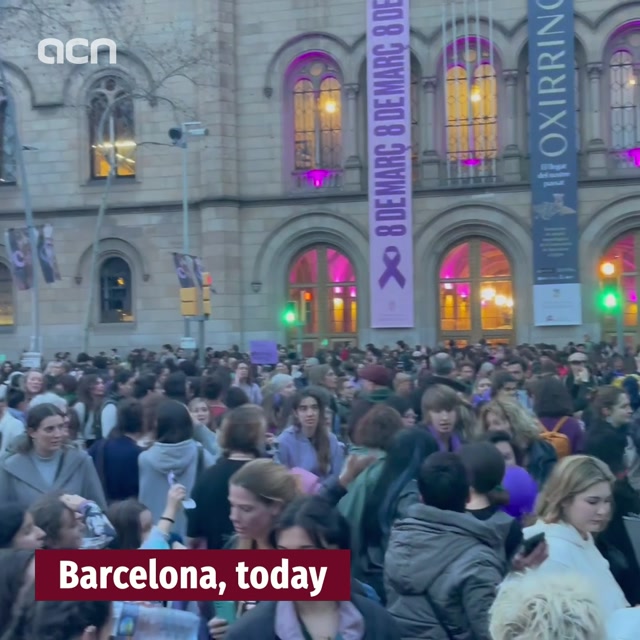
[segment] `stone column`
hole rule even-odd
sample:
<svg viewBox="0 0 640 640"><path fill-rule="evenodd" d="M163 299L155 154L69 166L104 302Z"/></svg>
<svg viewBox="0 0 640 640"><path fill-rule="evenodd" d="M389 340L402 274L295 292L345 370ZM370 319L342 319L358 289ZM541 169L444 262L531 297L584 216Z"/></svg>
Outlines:
<svg viewBox="0 0 640 640"><path fill-rule="evenodd" d="M346 98L344 112L343 152L345 160L343 185L345 190L354 191L360 191L362 188L362 163L358 153L357 136L357 98L359 91L359 84L348 84L344 86L344 94Z"/></svg>
<svg viewBox="0 0 640 640"><path fill-rule="evenodd" d="M424 77L422 81L424 100L424 106L420 104L420 116L424 115L424 120L419 119L421 145L422 149L421 170L421 177L422 185L426 187L440 186L440 160L435 143L436 121L436 99L437 77ZM443 131L446 124L443 119L438 129Z"/></svg>
<svg viewBox="0 0 640 640"><path fill-rule="evenodd" d="M500 131L500 113L498 113L498 135L503 132L505 143L502 156L503 175L505 182L519 182L523 179L521 162L522 158L518 143L518 102L517 97L518 75L518 70L505 70L502 75L505 88L505 101L504 105L505 113L505 128Z"/></svg>
<svg viewBox="0 0 640 640"><path fill-rule="evenodd" d="M589 118L585 118L585 131L584 139L589 142L585 146L587 161L587 173L589 177L605 177L608 173L608 156L607 149L602 136L602 90L601 86L602 70L602 64L598 62L587 64L588 90L588 99L584 101L588 110Z"/></svg>

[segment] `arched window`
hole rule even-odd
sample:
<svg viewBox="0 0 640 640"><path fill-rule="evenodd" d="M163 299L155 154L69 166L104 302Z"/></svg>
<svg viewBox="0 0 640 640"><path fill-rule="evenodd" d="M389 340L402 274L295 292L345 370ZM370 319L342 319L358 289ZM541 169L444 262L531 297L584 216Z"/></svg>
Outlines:
<svg viewBox="0 0 640 640"><path fill-rule="evenodd" d="M8 103L4 90L0 86L0 185L5 184L12 184L16 183L15 139L13 122L10 116Z"/></svg>
<svg viewBox="0 0 640 640"><path fill-rule="evenodd" d="M127 262L119 257L108 257L102 264L100 268L100 322L105 323L128 323L134 321L132 306L132 283L131 270Z"/></svg>
<svg viewBox="0 0 640 640"><path fill-rule="evenodd" d="M293 261L289 271L288 284L289 300L296 303L299 313L299 326L291 327L288 337L289 343L295 343L302 339L304 353L312 355L322 345L340 346L346 342L355 343L358 329L357 318L358 311L357 284L355 271L349 258L332 247L326 246L316 246L306 250Z"/></svg>
<svg viewBox="0 0 640 640"><path fill-rule="evenodd" d="M94 84L89 94L89 128L91 175L94 179L106 178L109 174L111 164L114 163L116 168L116 177L134 177L136 173L136 149L134 119L134 106L129 88L117 76L106 76ZM104 125L103 132L99 131L101 121Z"/></svg>
<svg viewBox="0 0 640 640"><path fill-rule="evenodd" d="M612 262L620 275L620 281L624 306L623 324L626 339L632 346L640 342L640 326L638 312L638 294L640 287L640 231L634 231L618 238L604 253L601 262ZM605 340L616 337L617 332L616 319L614 315L608 314L599 304L599 308L602 313L600 318L602 335Z"/></svg>
<svg viewBox="0 0 640 640"><path fill-rule="evenodd" d="M293 140L293 175L296 188L307 188L336 187L340 185L342 170L342 84L340 71L335 63L323 57L313 56L300 59L290 75L291 80Z"/></svg>
<svg viewBox="0 0 640 640"><path fill-rule="evenodd" d="M457 245L449 250L442 261L439 276L440 306L440 340L455 340L461 345L478 342L482 337L491 342L509 342L513 335L514 315L514 306L511 265L504 251L494 244L479 238L472 238Z"/></svg>
<svg viewBox="0 0 640 640"><path fill-rule="evenodd" d="M498 151L498 84L493 49L490 43L475 37L457 39L447 49L444 62L445 81L444 97L446 161L448 182L460 183L494 181L496 174L496 163Z"/></svg>
<svg viewBox="0 0 640 640"><path fill-rule="evenodd" d="M5 264L0 262L0 327L6 327L15 325L14 314L13 283L10 268Z"/></svg>
<svg viewBox="0 0 640 640"><path fill-rule="evenodd" d="M610 147L613 152L616 165L622 168L627 167L640 166L639 111L637 107L640 97L637 69L640 62L640 31L625 30L620 32L612 39L607 48L609 91L610 125L609 129Z"/></svg>

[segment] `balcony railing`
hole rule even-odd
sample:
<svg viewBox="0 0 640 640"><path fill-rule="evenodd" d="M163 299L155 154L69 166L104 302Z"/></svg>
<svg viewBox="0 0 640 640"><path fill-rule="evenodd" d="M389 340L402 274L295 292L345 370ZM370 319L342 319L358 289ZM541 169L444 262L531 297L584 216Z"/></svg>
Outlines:
<svg viewBox="0 0 640 640"><path fill-rule="evenodd" d="M333 191L338 190L342 187L343 169L321 169L317 168L308 170L297 170L292 172L293 184L293 189L297 192L302 192L311 193L325 191Z"/></svg>
<svg viewBox="0 0 640 640"><path fill-rule="evenodd" d="M447 153L447 159L442 163L441 176L441 180L444 185L451 186L468 186L490 184L495 184L498 180L498 161L496 157L486 157L493 154L482 153L484 157L476 157L467 152L460 153Z"/></svg>

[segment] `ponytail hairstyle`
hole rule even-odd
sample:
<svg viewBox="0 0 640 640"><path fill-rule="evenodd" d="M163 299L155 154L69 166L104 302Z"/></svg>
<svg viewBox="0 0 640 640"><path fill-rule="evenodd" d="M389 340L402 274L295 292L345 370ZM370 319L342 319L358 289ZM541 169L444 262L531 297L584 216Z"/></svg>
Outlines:
<svg viewBox="0 0 640 640"><path fill-rule="evenodd" d="M506 469L505 461L499 450L492 444L488 442L478 442L462 446L458 453L466 470L471 488L478 494L486 497L492 506L500 507L508 505L511 497L501 485L505 475Z"/></svg>

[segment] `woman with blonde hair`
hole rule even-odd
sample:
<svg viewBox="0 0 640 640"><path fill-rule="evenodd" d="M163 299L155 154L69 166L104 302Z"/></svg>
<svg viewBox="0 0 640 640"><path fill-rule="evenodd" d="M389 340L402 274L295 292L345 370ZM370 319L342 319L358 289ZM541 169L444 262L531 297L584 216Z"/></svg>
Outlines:
<svg viewBox="0 0 640 640"><path fill-rule="evenodd" d="M518 403L514 400L500 400L494 399L481 408L479 416L479 429L481 434L500 431L510 434L514 443L524 454L523 466L540 486L544 485L557 462L557 455L553 446L543 439L543 430L534 417L530 414Z"/></svg>
<svg viewBox="0 0 640 640"><path fill-rule="evenodd" d="M500 590L490 612L490 633L493 640L556 640L560 638L575 640L604 640L606 636L604 617L598 602L598 597L592 585L586 584L578 574L559 574L552 576L543 576L535 572L531 572L517 576L507 581Z"/></svg>
<svg viewBox="0 0 640 640"><path fill-rule="evenodd" d="M612 514L612 488L614 477L606 464L592 457L580 455L565 458L557 465L539 497L536 509L538 522L524 531L525 540L543 532L548 546L548 557L536 571L552 575L574 573L586 584L597 590L598 602L604 613L610 640L631 640L638 637L640 626L640 609L629 608L629 604L609 568L609 564L595 545L594 536L606 529Z"/></svg>

